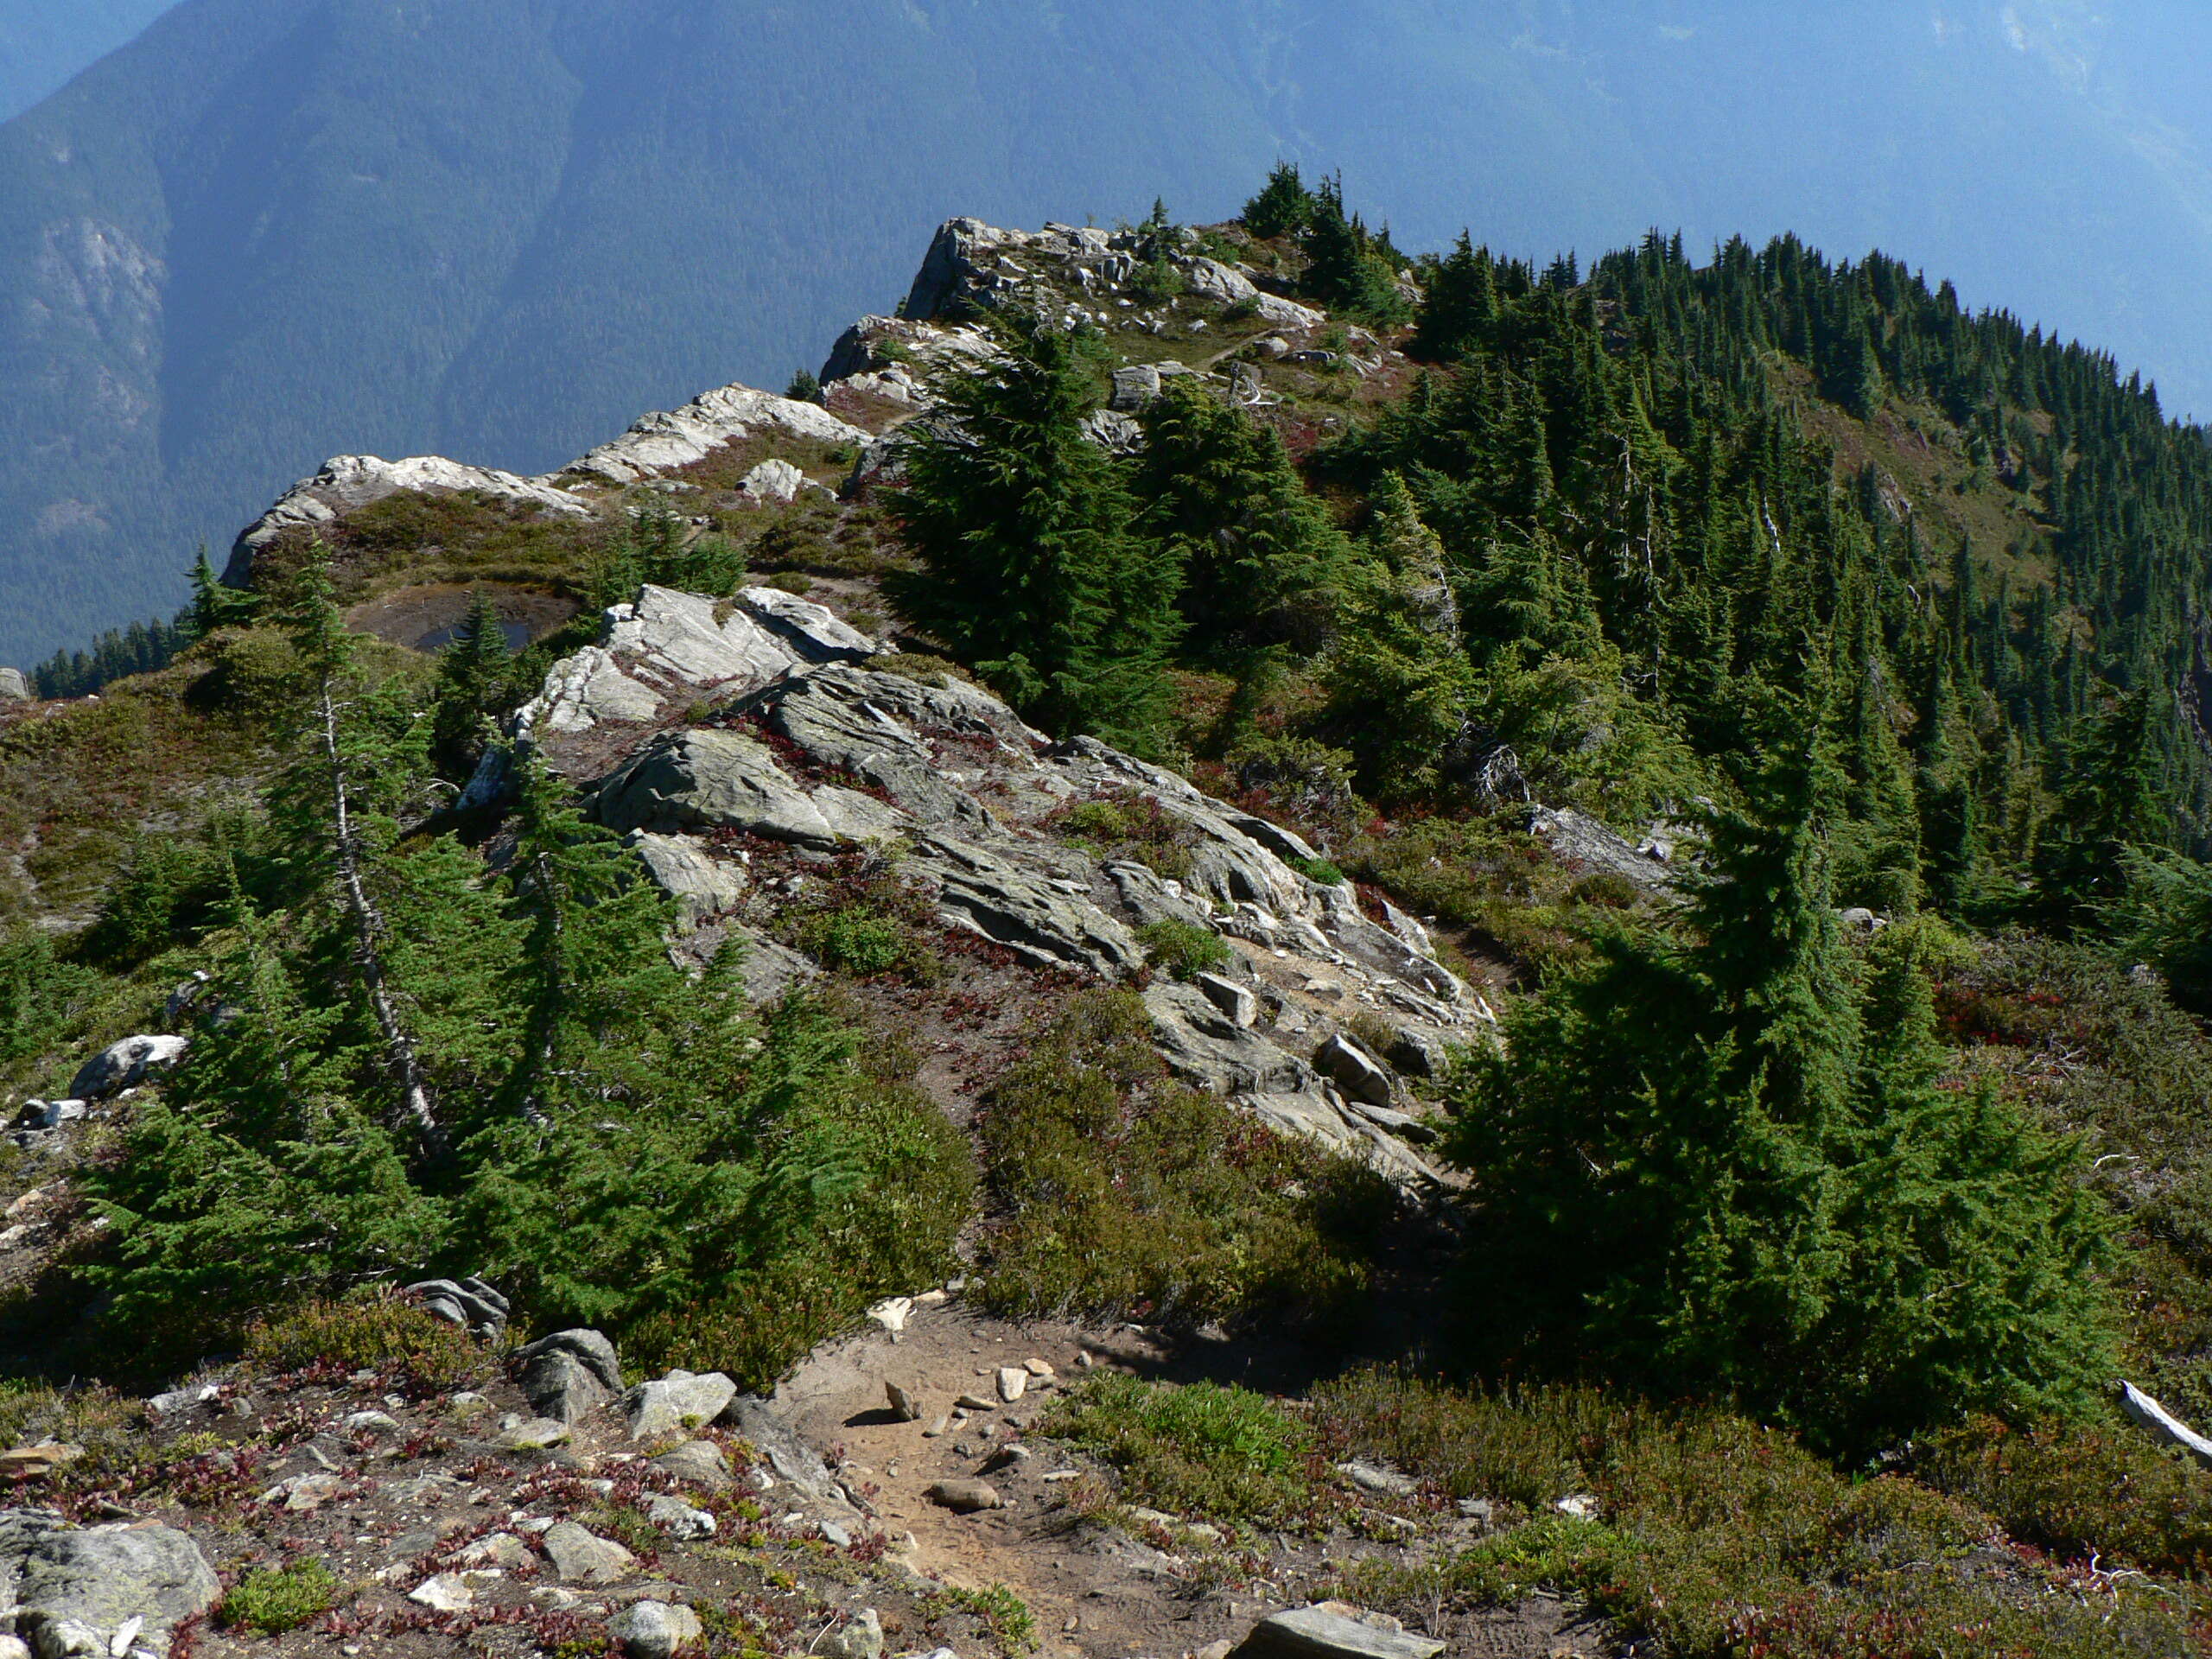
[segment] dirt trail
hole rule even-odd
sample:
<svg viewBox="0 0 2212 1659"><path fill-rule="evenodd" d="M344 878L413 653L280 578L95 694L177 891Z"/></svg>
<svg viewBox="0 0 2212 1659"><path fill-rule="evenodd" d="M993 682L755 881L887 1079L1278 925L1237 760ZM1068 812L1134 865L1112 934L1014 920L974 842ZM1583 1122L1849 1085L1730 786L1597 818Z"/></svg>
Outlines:
<svg viewBox="0 0 2212 1659"><path fill-rule="evenodd" d="M1031 1608L1046 1659L1198 1655L1213 1644L1239 1641L1267 1611L1308 1600L1298 1580L1324 1570L1325 1548L1284 1540L1268 1550L1262 1582L1221 1585L1149 1543L1076 1519L1066 1503L1081 1477L1103 1478L1099 1465L1080 1456L1064 1456L1027 1434L1052 1399L1092 1363L1160 1376L1281 1373L1284 1358L1216 1344L1178 1351L1136 1327L1002 1322L951 1302L915 1307L898 1335L877 1328L817 1350L775 1394L777 1413L830 1459L853 1488L868 1498L892 1538L911 1533L915 1548L903 1558L917 1571L966 1589L1005 1585ZM1613 1650L1555 1599L1541 1599L1493 1614L1437 1620L1450 1659L1588 1659ZM925 1496L936 1482L970 1479L1008 1443L1028 1445L1032 1456L983 1474L1007 1507L960 1516ZM998 1371L1036 1359L1052 1369L1053 1378L1031 1380L1019 1401L998 1402ZM933 1436L926 1433L964 1395L998 1402ZM920 1421L903 1421L888 1405L885 1382L896 1382L922 1411Z"/></svg>

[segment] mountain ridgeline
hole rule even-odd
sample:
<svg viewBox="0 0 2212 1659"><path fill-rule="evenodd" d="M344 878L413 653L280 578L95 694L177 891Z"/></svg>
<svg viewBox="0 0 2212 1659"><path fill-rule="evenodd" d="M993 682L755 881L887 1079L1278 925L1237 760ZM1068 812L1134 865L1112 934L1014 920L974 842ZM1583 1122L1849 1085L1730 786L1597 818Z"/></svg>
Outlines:
<svg viewBox="0 0 2212 1659"><path fill-rule="evenodd" d="M1033 1427L1101 1458L1116 1497L1038 1491L1034 1538L1138 1524L1231 1595L1255 1579L1375 1606L1433 1634L1562 1593L1610 1640L1709 1659L1993 1650L2053 1659L2201 1652L2212 1476L2175 1448L2212 1409L2212 877L2207 877L2206 441L2107 357L1961 302L1889 259L1834 264L1789 238L1692 261L1677 238L1540 265L1475 244L1411 255L1328 179L1282 162L1230 222L941 228L898 315L862 317L784 396L723 386L533 479L439 457L340 456L257 519L175 622L40 671L48 698L0 705L0 1077L19 1100L0 1350L22 1373L162 1382L221 1351L323 1381L431 1351L420 1304L492 1308L516 1331L764 1390L869 1315L895 1331L924 1287L957 1276L964 1318L1103 1322L1224 1365L1266 1351L1325 1382L1294 1412L1243 1390L1096 1377ZM613 1482L594 1522L652 1548L682 1517ZM105 1514L118 1478L95 1459L51 1476L78 1511ZM914 1433L1006 1484L1025 1478L1012 1448ZM950 1482L928 1503L996 1513L1002 1492ZM165 1474L179 1513L206 1526L205 1484ZM461 1585L523 1618L520 1585ZM1388 1494L1428 1519L1363 1518Z"/></svg>
<svg viewBox="0 0 2212 1659"><path fill-rule="evenodd" d="M1024 0L830 0L804 9L737 0L645 10L591 0L516 6L486 0L181 0L136 40L0 130L0 660L24 664L181 601L181 569L270 497L339 451L447 454L530 473L561 462L632 416L734 378L773 385L906 276L912 249L953 210L1007 223L1135 219L1157 194L1189 218L1225 218L1277 156L1338 167L1411 246L1440 246L1465 222L1518 257L1621 245L1650 224L1682 229L1700 257L1726 237L1794 231L1834 254L1882 246L1951 275L1974 307L2004 302L2154 372L2177 411L2212 408L2212 359L2189 274L2212 262L2212 175L2201 163L2202 10L2172 0L2093 8L2084 0L1881 0L1847 13L1729 0L1471 7L1453 0L1138 0L1109 11Z"/></svg>

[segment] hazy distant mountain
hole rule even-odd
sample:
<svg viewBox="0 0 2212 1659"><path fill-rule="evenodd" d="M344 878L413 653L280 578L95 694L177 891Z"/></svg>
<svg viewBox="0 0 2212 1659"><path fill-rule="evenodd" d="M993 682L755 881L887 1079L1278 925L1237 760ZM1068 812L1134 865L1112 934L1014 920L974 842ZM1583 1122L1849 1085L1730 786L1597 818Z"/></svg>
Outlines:
<svg viewBox="0 0 2212 1659"><path fill-rule="evenodd" d="M156 16L176 3L176 0L7 0L0 5L0 121L12 117L66 84L75 74L131 39Z"/></svg>
<svg viewBox="0 0 2212 1659"><path fill-rule="evenodd" d="M555 465L655 407L735 377L779 385L855 315L893 301L936 222L967 212L1003 223L1141 215L1159 192L1187 219L1230 215L1277 154L1344 170L1353 200L1411 245L1440 244L1462 226L1511 251L1597 251L1656 224L1706 241L1794 229L1837 255L1881 244L1989 303L2088 338L2156 374L2173 406L2212 410L2212 325L2200 293L2212 256L2212 175L2204 166L2212 16L2175 0L1780 4L1758 0L1134 0L1077 7L1035 0L185 0L137 41L0 131L0 661L21 660L175 601L194 539L219 540L330 452L440 453L522 469Z"/></svg>

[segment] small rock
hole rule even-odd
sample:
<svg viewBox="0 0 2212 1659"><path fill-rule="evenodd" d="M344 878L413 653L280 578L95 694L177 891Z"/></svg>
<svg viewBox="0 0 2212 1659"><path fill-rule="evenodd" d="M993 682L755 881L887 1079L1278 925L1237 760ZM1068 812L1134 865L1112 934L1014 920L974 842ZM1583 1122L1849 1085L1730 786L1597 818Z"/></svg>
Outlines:
<svg viewBox="0 0 2212 1659"><path fill-rule="evenodd" d="M885 1389L889 1407L900 1421L911 1422L919 1421L923 1414L920 1407L908 1391L897 1383L886 1380Z"/></svg>
<svg viewBox="0 0 2212 1659"><path fill-rule="evenodd" d="M0 1478L41 1478L83 1457L83 1448L59 1442L45 1442L35 1445L16 1447L0 1454Z"/></svg>
<svg viewBox="0 0 2212 1659"><path fill-rule="evenodd" d="M827 1636L817 1644L814 1651L823 1659L880 1659L886 1643L879 1613L872 1607L862 1607L846 1625Z"/></svg>
<svg viewBox="0 0 2212 1659"><path fill-rule="evenodd" d="M997 1402L982 1397L971 1393L963 1393L955 1402L959 1409L969 1412L985 1412L996 1410Z"/></svg>
<svg viewBox="0 0 2212 1659"><path fill-rule="evenodd" d="M1219 975L1206 973L1198 975L1194 983L1208 1001L1227 1018L1230 1025L1238 1029L1248 1029L1257 1024L1260 1014L1259 1001L1252 989Z"/></svg>
<svg viewBox="0 0 2212 1659"><path fill-rule="evenodd" d="M613 1583L626 1577L636 1560L626 1548L597 1536L573 1521L563 1521L549 1529L543 1535L544 1553L557 1578L591 1584Z"/></svg>
<svg viewBox="0 0 2212 1659"><path fill-rule="evenodd" d="M1559 1512L1574 1518L1594 1519L1599 1512L1599 1501L1592 1494L1572 1494L1558 1499L1553 1507Z"/></svg>
<svg viewBox="0 0 2212 1659"><path fill-rule="evenodd" d="M941 1414L931 1421L923 1431L925 1438L940 1438L950 1431L951 1421L949 1415Z"/></svg>
<svg viewBox="0 0 2212 1659"><path fill-rule="evenodd" d="M1020 1366L1006 1366L999 1369L997 1374L997 1390L1001 1400L1009 1404L1022 1399L1030 1380L1029 1373Z"/></svg>
<svg viewBox="0 0 2212 1659"><path fill-rule="evenodd" d="M650 1466L708 1491L725 1491L734 1484L727 1459L720 1447L709 1441L693 1440L652 1460Z"/></svg>
<svg viewBox="0 0 2212 1659"><path fill-rule="evenodd" d="M959 1514L970 1514L984 1510L994 1510L1005 1507L1005 1501L1000 1493L985 1481L969 1479L954 1479L936 1483L927 1490L925 1496L931 1502Z"/></svg>
<svg viewBox="0 0 2212 1659"><path fill-rule="evenodd" d="M508 1431L505 1438L506 1446L513 1450L543 1450L567 1443L572 1439L572 1431L569 1424L549 1418L539 1418L518 1423Z"/></svg>
<svg viewBox="0 0 2212 1659"><path fill-rule="evenodd" d="M713 1536L718 1529L715 1517L685 1503L678 1497L664 1494L653 1496L647 1503L647 1517L677 1540L694 1541Z"/></svg>
<svg viewBox="0 0 2212 1659"><path fill-rule="evenodd" d="M409 1600L435 1611L456 1612L468 1610L474 1605L474 1592L460 1573L441 1573L423 1582L408 1594Z"/></svg>
<svg viewBox="0 0 2212 1659"><path fill-rule="evenodd" d="M340 1476L331 1473L302 1474L285 1479L263 1493L258 1501L265 1504L280 1504L287 1512L302 1513L314 1510L335 1496L343 1484Z"/></svg>
<svg viewBox="0 0 2212 1659"><path fill-rule="evenodd" d="M376 1410L365 1410L349 1414L341 1421L340 1427L343 1431L353 1433L396 1433L401 1430L402 1425L387 1413Z"/></svg>
<svg viewBox="0 0 2212 1659"><path fill-rule="evenodd" d="M1389 1466L1356 1459L1336 1465L1338 1471L1344 1475L1358 1488L1380 1495L1400 1497L1412 1497L1419 1491L1419 1481Z"/></svg>
<svg viewBox="0 0 2212 1659"><path fill-rule="evenodd" d="M459 1551L457 1560L467 1566L516 1570L534 1567L537 1558L522 1541L512 1533L493 1533L472 1542Z"/></svg>
<svg viewBox="0 0 2212 1659"><path fill-rule="evenodd" d="M817 1522L817 1530L825 1541L840 1549L849 1549L853 1543L853 1535L849 1529L835 1522L825 1520Z"/></svg>
<svg viewBox="0 0 2212 1659"><path fill-rule="evenodd" d="M878 1302L866 1310L866 1317L890 1333L902 1332L915 1306L913 1299L901 1296L890 1298Z"/></svg>
<svg viewBox="0 0 2212 1659"><path fill-rule="evenodd" d="M700 1641L703 1633L700 1620L690 1607L652 1600L636 1601L609 1622L608 1630L631 1659L671 1659L679 1649Z"/></svg>
<svg viewBox="0 0 2212 1659"><path fill-rule="evenodd" d="M1032 1357L1024 1361L1024 1368L1033 1379L1049 1381L1056 1377L1055 1369L1048 1363L1039 1358Z"/></svg>

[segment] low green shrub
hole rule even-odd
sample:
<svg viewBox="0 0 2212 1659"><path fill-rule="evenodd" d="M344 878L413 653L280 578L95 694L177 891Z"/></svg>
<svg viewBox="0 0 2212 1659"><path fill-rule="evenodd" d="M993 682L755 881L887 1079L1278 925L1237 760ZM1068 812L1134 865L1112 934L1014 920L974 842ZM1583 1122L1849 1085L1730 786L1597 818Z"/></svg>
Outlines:
<svg viewBox="0 0 2212 1659"><path fill-rule="evenodd" d="M906 967L915 953L909 934L896 918L861 906L849 906L811 919L801 931L803 947L829 968L867 979L893 972Z"/></svg>
<svg viewBox="0 0 2212 1659"><path fill-rule="evenodd" d="M979 1589L949 1585L930 1592L918 1602L916 1611L924 1620L933 1622L953 1615L967 1615L984 1622L1002 1653L1019 1656L1031 1651L1038 1645L1035 1616L1019 1595L1001 1583Z"/></svg>
<svg viewBox="0 0 2212 1659"><path fill-rule="evenodd" d="M1310 859L1293 855L1286 860L1292 868L1309 879L1327 886L1342 886L1348 879L1344 871L1330 860L1318 857Z"/></svg>
<svg viewBox="0 0 2212 1659"><path fill-rule="evenodd" d="M1204 926L1172 918L1163 918L1140 928L1138 937L1152 965L1181 981L1191 981L1202 973L1221 971L1234 960L1230 949L1217 934Z"/></svg>
<svg viewBox="0 0 2212 1659"><path fill-rule="evenodd" d="M1363 1166L1287 1140L1222 1100L1172 1084L1154 1048L1143 1002L1128 992L1094 990L1074 997L987 1094L977 1123L988 1179L1004 1215L988 1238L983 1297L996 1310L1021 1316L1140 1313L1147 1318L1196 1323L1260 1308L1278 1308L1317 1332L1357 1319L1370 1280L1371 1244L1395 1205L1388 1184Z"/></svg>
<svg viewBox="0 0 2212 1659"><path fill-rule="evenodd" d="M1202 1382L1182 1387L1152 1383L1117 1373L1097 1372L1055 1402L1042 1425L1043 1432L1098 1454L1119 1472L1122 1497L1174 1513L1255 1525L1281 1526L1308 1515L1317 1499L1313 1435L1307 1426L1262 1395L1243 1388Z"/></svg>
<svg viewBox="0 0 2212 1659"><path fill-rule="evenodd" d="M2192 1599L2176 1589L2131 1578L2096 1580L2005 1549L1991 1517L1957 1498L1897 1475L1853 1480L1783 1433L1716 1409L1664 1409L1587 1387L1471 1395L1399 1372L1364 1371L1325 1386L1314 1397L1315 1427L1327 1446L1376 1456L1439 1484L1448 1495L1502 1501L1508 1529L1460 1554L1427 1563L1366 1562L1337 1587L1366 1603L1435 1617L1437 1610L1513 1603L1537 1586L1584 1596L1631 1637L1652 1639L1678 1659L1931 1659L1968 1653L2071 1659L2102 1655L2190 1655ZM1554 1506L1569 1493L1586 1496L1596 1515L1562 1516Z"/></svg>
<svg viewBox="0 0 2212 1659"><path fill-rule="evenodd" d="M1132 794L1114 794L1077 802L1048 815L1044 824L1054 833L1103 859L1142 863L1164 879L1180 881L1190 878L1199 836L1189 824L1166 812L1156 799Z"/></svg>
<svg viewBox="0 0 2212 1659"><path fill-rule="evenodd" d="M371 1370L429 1393L443 1393L479 1384L493 1375L493 1360L484 1345L461 1329L387 1295L366 1295L356 1300L307 1302L255 1324L247 1333L245 1357L249 1366L265 1374L282 1375L328 1364L347 1371Z"/></svg>
<svg viewBox="0 0 2212 1659"><path fill-rule="evenodd" d="M335 1606L343 1592L343 1586L321 1558L302 1557L279 1568L257 1568L248 1573L224 1596L217 1613L217 1624L228 1630L276 1636L296 1629Z"/></svg>

